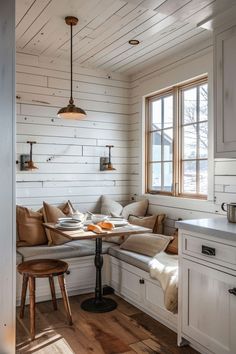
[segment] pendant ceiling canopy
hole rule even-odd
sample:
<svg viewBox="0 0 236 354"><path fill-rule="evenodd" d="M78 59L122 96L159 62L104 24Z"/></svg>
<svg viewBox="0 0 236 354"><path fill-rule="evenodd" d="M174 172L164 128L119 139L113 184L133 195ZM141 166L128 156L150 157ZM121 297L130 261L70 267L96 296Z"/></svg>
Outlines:
<svg viewBox="0 0 236 354"><path fill-rule="evenodd" d="M86 113L83 109L76 106L75 107L73 96L73 57L72 44L73 38L72 27L78 24L78 19L75 17L71 16L67 16L65 19L66 24L70 26L71 32L70 30L71 35L70 46L70 67L71 65L70 89L71 93L69 103L66 107L61 108L58 112L58 117L66 119L71 119L80 120L86 117Z"/></svg>

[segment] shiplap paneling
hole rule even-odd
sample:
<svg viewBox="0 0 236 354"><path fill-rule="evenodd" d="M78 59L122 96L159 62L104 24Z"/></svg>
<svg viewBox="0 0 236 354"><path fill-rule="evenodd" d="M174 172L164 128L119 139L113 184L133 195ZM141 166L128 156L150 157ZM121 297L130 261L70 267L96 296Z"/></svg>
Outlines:
<svg viewBox="0 0 236 354"><path fill-rule="evenodd" d="M160 63L154 67L140 72L132 77L131 85L132 89L130 116L131 129L130 134L133 144L139 144L139 155L143 157L139 161L138 173L135 175L135 179L139 181L131 189L131 193L138 195L142 194L145 190L144 182L145 178L144 163L144 132L145 128L142 102L144 97L150 94L208 72L209 80L209 159L211 162L211 167L209 170L209 187L211 188L208 201L195 200L154 195L145 195L149 200L150 205L149 210L150 213L159 213L164 212L168 216L165 225L165 233L171 233L174 229L174 221L179 218L186 219L213 217L226 214L221 209L221 202L235 202L236 198L236 159L217 159L213 160L213 136L211 127L213 122L212 104L213 96L212 92L213 82L213 65L212 48L207 50L203 41L202 48L192 48L169 59L164 63ZM131 152L130 156L133 156Z"/></svg>
<svg viewBox="0 0 236 354"><path fill-rule="evenodd" d="M57 205L69 198L80 210L96 210L99 206L99 199L102 194L109 195L125 204L130 198L131 183L137 184L132 176L137 175L138 163L138 154L134 147L130 147L130 131L132 127L129 121L129 82L125 76L117 75L111 78L106 72L76 68L74 79L75 99L79 106L83 107L87 113L87 117L81 121L68 121L57 118L57 111L63 106L68 104L70 82L69 67L64 63L55 67L41 57L20 54L17 58L16 74L18 103L17 108L17 130L16 145L17 153L16 157L18 161L21 153L29 153L29 147L26 143L27 140L34 140L38 143L33 147L33 158L39 170L31 171L20 171L17 165L17 203L38 209L44 200ZM104 147L107 143L115 146L112 152L113 162L117 170L110 172L99 172L100 156L108 156L108 149Z"/></svg>
<svg viewBox="0 0 236 354"><path fill-rule="evenodd" d="M203 40L202 33L207 38L211 37L211 33L198 27L197 24L210 17L214 18L217 14L222 13L234 4L236 0L167 0L163 1L137 0L86 0L66 0L62 1L54 0L17 0L16 5L16 47L19 52L49 57L57 60L61 58L68 59L70 41L68 28L64 21L64 17L72 14L80 19L73 31L74 42L73 53L74 62L86 67L103 68L118 72L124 72L128 74L137 73L152 63L156 62L169 56L174 52L178 52L183 45L194 46ZM140 46L132 46L128 43L133 37L140 41Z"/></svg>

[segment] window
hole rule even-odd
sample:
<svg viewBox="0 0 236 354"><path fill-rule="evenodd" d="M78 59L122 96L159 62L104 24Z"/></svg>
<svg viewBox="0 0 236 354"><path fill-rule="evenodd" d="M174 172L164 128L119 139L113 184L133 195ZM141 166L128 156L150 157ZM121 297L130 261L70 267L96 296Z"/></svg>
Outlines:
<svg viewBox="0 0 236 354"><path fill-rule="evenodd" d="M158 193L179 196L206 198L207 194L208 178L207 179L208 167L208 88L207 79L206 78L184 85L180 85L151 97L147 98L147 161L147 193Z"/></svg>

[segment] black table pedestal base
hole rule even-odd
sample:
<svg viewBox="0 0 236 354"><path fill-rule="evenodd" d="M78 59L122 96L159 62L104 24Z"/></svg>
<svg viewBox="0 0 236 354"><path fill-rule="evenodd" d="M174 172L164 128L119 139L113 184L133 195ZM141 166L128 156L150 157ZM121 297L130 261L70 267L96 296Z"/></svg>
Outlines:
<svg viewBox="0 0 236 354"><path fill-rule="evenodd" d="M96 239L96 251L94 261L96 269L96 279L95 292L95 296L94 298L90 298L82 302L81 307L84 310L89 312L100 313L108 312L113 310L117 307L117 303L112 299L104 297L103 296L102 291L103 293L102 284L102 274L101 272L103 264L102 247L102 238L98 237Z"/></svg>
<svg viewBox="0 0 236 354"><path fill-rule="evenodd" d="M114 300L109 298L103 297L101 301L95 300L95 298L90 298L82 302L81 307L84 310L90 312L99 313L103 313L111 311L117 308L117 304Z"/></svg>

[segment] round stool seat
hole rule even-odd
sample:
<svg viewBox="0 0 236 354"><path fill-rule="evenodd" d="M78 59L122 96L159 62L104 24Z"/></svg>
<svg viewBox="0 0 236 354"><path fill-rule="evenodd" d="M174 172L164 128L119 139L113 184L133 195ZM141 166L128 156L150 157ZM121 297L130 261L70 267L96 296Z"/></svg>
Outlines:
<svg viewBox="0 0 236 354"><path fill-rule="evenodd" d="M72 319L70 306L67 292L65 284L64 274L68 271L68 264L64 261L53 259L37 259L23 262L17 266L18 271L23 277L21 300L20 318L24 318L24 312L27 289L29 282L29 289L30 311L30 331L31 339L34 340L35 336L35 293L36 289L35 284L36 278L48 278L49 280L50 287L53 305L54 310L57 310L57 305L55 289L53 277L57 276L65 308L66 314L68 319L69 325L72 325Z"/></svg>
<svg viewBox="0 0 236 354"><path fill-rule="evenodd" d="M18 269L19 273L24 274L25 274L36 277L48 277L49 275L56 276L60 274L64 274L68 269L68 264L65 262L60 260L52 259L37 259L39 260L34 260L26 261L18 265Z"/></svg>

